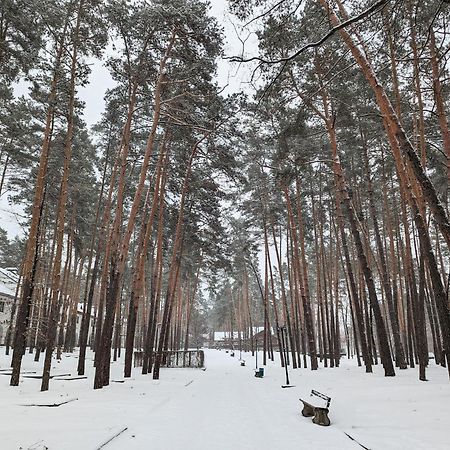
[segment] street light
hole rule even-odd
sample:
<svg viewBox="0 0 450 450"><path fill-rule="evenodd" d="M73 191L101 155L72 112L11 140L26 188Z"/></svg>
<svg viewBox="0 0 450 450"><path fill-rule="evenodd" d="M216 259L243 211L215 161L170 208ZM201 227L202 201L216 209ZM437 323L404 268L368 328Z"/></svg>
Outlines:
<svg viewBox="0 0 450 450"><path fill-rule="evenodd" d="M161 328L162 322L160 322L155 325L155 336L156 338L155 342L155 346L156 352L159 357L160 363L161 365L162 359L162 351L160 354L159 350L159 346L160 334L158 333L158 329Z"/></svg>
<svg viewBox="0 0 450 450"><path fill-rule="evenodd" d="M294 387L294 385L291 385L289 379L287 359L288 354L287 343L288 342L287 337L287 333L286 326L279 326L277 330L281 332L281 339L282 349L280 349L283 353L284 364L285 370L286 380L286 384L281 386L283 387L281 388L287 388Z"/></svg>

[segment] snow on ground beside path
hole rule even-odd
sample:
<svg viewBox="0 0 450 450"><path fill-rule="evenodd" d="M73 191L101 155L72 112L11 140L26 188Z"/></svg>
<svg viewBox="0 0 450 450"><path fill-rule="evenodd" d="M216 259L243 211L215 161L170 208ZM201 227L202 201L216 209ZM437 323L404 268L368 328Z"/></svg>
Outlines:
<svg viewBox="0 0 450 450"><path fill-rule="evenodd" d="M93 369L88 367L86 380L51 380L50 391L41 394L39 379L22 378L19 387L9 387L9 376L0 375L0 449L94 450L123 428L129 428L103 448L107 449L198 450L334 449L341 450L363 448L346 436L345 431L366 447L373 450L407 449L440 450L448 449L448 425L450 421L450 388L446 370L431 363L428 373L429 383L417 381L417 370L398 371L395 378L384 378L380 367L375 367L375 374L367 374L352 361L343 360L340 369L301 370L289 371L294 388L282 389L284 370L272 363L268 364L265 377L260 379L253 377L254 359L248 354L244 355L246 366L240 367L237 352L234 358L224 351L206 350L206 371L195 369L162 369L160 380L156 381L134 369L132 379L96 391L92 389ZM300 397L307 398L312 388L332 397L330 409L331 427L321 427L301 415ZM76 377L77 356L66 354L60 363L55 361L52 374L70 373ZM27 353L21 370L41 372L41 362L36 364ZM22 406L28 404L60 402L74 398L79 399L54 408ZM112 380L123 380L123 361L112 364ZM9 359L1 348L0 369L9 368Z"/></svg>

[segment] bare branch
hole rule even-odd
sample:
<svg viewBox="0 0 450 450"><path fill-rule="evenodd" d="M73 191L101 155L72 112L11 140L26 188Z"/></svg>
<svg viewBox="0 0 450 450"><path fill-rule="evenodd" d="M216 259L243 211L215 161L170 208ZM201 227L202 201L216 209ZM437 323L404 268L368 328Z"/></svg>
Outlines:
<svg viewBox="0 0 450 450"><path fill-rule="evenodd" d="M246 27L255 21L269 14L283 4L286 0L280 0L279 2L274 5L268 10L253 18L245 24L244 23L243 27Z"/></svg>
<svg viewBox="0 0 450 450"><path fill-rule="evenodd" d="M307 50L311 48L319 47L321 45L336 33L337 31L363 19L377 12L392 0L378 0L376 3L358 15L343 22L330 29L329 32L320 39L318 41L306 44L293 54L289 56L274 60L265 59L257 56L249 58L244 58L236 56L231 57L227 57L224 59L230 59L231 62L237 62L242 63L254 61L258 61L264 64L276 64L283 63L284 65L288 62L296 58Z"/></svg>

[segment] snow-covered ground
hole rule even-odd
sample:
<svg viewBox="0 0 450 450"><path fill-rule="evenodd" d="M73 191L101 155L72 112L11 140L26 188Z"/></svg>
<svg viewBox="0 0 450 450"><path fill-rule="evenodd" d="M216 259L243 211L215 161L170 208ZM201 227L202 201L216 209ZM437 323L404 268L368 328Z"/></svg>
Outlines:
<svg viewBox="0 0 450 450"><path fill-rule="evenodd" d="M109 449L193 450L338 449L359 449L363 448L346 436L346 432L370 450L404 449L443 450L449 448L448 428L450 421L450 388L446 370L432 364L428 372L429 382L418 382L416 370L399 371L395 378L384 378L379 367L370 375L350 361L343 360L339 369L320 369L315 372L303 369L290 372L293 389L282 389L284 370L270 363L262 380L253 376L254 358L247 354L245 367L240 366L237 353L234 358L224 351L206 350L206 371L195 369L162 369L160 381L153 381L150 376L142 376L139 369L134 369L133 378L97 391L92 390L93 369L89 367L87 380L51 380L50 391L40 394L40 379L23 378L19 387L9 387L9 376L0 375L0 449L95 450L121 429L128 429L102 448ZM321 427L301 415L299 397L308 396L312 388L332 397L330 409L331 427ZM60 363L54 362L53 374L76 373L77 356L66 354ZM22 370L41 372L41 363L35 363L27 354ZM112 380L122 381L123 361L112 365ZM54 408L23 405L61 402L75 398L79 399ZM9 359L1 348L0 369L8 369Z"/></svg>

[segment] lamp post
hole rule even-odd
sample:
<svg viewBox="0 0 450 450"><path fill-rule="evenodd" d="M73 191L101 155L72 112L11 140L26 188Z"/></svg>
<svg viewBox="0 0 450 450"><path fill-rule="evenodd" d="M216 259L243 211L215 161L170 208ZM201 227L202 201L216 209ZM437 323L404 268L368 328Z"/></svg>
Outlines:
<svg viewBox="0 0 450 450"><path fill-rule="evenodd" d="M255 366L256 371L258 368L258 339L257 337L255 341L256 345L256 351Z"/></svg>
<svg viewBox="0 0 450 450"><path fill-rule="evenodd" d="M294 387L294 386L290 384L288 369L287 357L288 352L287 345L287 333L286 326L281 326L280 325L279 330L281 333L281 341L282 347L281 351L283 352L283 357L285 364L284 363L286 379L286 384L281 386L283 387L281 388L287 388Z"/></svg>
<svg viewBox="0 0 450 450"><path fill-rule="evenodd" d="M160 322L155 325L155 338L156 336L155 344L155 348L157 353L159 353L159 345L160 335L157 331L161 328L162 322ZM163 354L159 355L160 361L160 365L161 363Z"/></svg>

